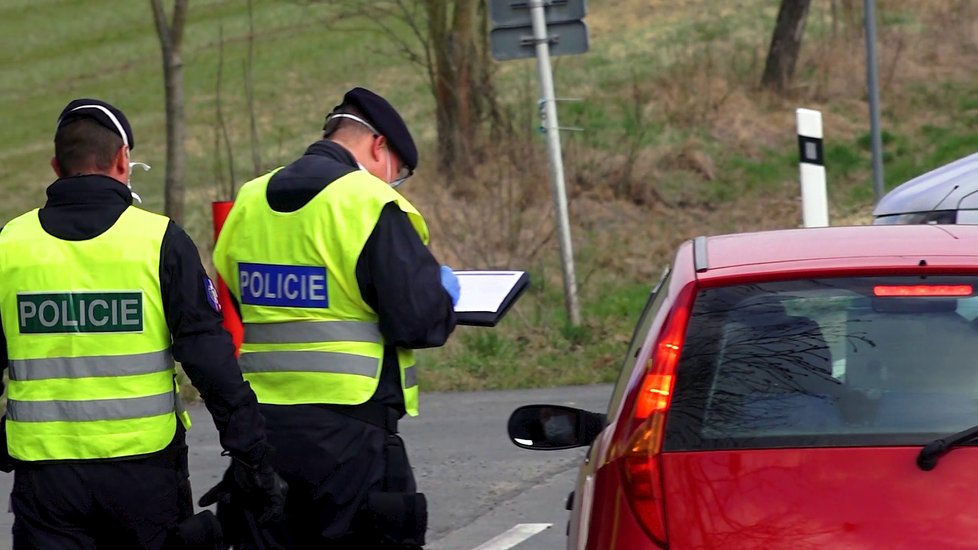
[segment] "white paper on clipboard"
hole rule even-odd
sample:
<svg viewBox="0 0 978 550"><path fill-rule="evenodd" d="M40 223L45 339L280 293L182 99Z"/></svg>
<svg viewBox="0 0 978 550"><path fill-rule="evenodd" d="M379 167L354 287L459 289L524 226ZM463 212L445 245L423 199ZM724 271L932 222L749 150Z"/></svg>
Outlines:
<svg viewBox="0 0 978 550"><path fill-rule="evenodd" d="M456 312L497 312L502 308L518 289L518 285L525 279L525 271L455 271L460 285L460 294L458 302L454 308Z"/></svg>

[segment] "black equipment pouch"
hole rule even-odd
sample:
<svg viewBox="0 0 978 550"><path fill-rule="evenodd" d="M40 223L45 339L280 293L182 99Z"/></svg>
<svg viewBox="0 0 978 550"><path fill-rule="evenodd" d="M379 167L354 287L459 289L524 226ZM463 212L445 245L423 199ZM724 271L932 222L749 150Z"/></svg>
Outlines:
<svg viewBox="0 0 978 550"><path fill-rule="evenodd" d="M372 532L379 534L382 543L407 547L424 545L427 526L427 504L425 494L416 492L413 482L409 482L410 467L403 442L400 437L392 433L388 433L385 445L385 478L383 490L368 495L367 506Z"/></svg>
<svg viewBox="0 0 978 550"><path fill-rule="evenodd" d="M170 534L168 541L167 548L171 550L224 550L226 547L223 542L221 526L216 516L209 510L205 510L186 519L177 525Z"/></svg>
<svg viewBox="0 0 978 550"><path fill-rule="evenodd" d="M389 433L386 437L385 446L385 472L383 490L386 492L413 492L415 489L412 482L409 487L409 479L410 467L403 441L398 435Z"/></svg>
<svg viewBox="0 0 978 550"><path fill-rule="evenodd" d="M354 406L326 406L331 410L382 429L386 431L385 450L385 475L382 490L368 494L365 510L360 511L367 528L378 536L378 541L386 547L409 548L424 546L428 520L426 496L417 492L414 483L410 481L410 467L403 441L397 434L397 426L400 415L394 408L370 402Z"/></svg>
<svg viewBox="0 0 978 550"><path fill-rule="evenodd" d="M374 492L369 495L367 505L370 517L371 527L383 543L392 545L405 546L423 546L425 542L425 533L427 529L427 505L424 493L384 492Z"/></svg>

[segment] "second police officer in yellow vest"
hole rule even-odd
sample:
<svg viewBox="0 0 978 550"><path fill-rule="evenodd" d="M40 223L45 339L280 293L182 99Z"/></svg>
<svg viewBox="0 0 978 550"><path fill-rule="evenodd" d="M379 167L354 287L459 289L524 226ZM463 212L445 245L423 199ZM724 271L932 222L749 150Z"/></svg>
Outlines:
<svg viewBox="0 0 978 550"><path fill-rule="evenodd" d="M274 465L290 485L284 521L262 529L231 528L239 533L252 533L242 547L327 548L417 548L424 544L426 502L416 487L396 425L402 414L418 414L418 384L413 349L443 345L456 324L453 306L458 297L458 282L451 270L438 264L427 248L429 232L421 213L393 188L417 167L417 149L400 115L385 99L364 88L353 88L327 117L323 140L313 143L299 160L242 186L215 247L214 264L239 304L245 331L239 362L268 421L270 441L276 449ZM226 522L250 520L226 500L218 512ZM203 503L222 497L218 486Z"/></svg>
<svg viewBox="0 0 978 550"><path fill-rule="evenodd" d="M263 422L253 392L242 379L229 335L223 330L215 295L190 238L170 219L136 208L128 184L130 151L134 146L131 126L120 110L100 100L82 99L71 101L58 118L52 167L60 178L47 188L47 204L13 220L0 231L0 309L4 336L0 343L0 363L9 369L5 469L16 472L12 498L14 549L175 548L191 539L210 535L205 515L193 516L184 434L190 423L176 392L174 359L179 360L205 400L225 448L236 465L235 490L246 496L255 513L269 519L282 511L285 487L272 470Z"/></svg>

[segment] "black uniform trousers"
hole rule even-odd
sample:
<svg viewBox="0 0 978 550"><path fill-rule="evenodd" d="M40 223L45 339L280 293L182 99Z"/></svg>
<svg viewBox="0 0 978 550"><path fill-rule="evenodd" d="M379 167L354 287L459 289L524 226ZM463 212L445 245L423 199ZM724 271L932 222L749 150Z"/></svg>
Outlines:
<svg viewBox="0 0 978 550"><path fill-rule="evenodd" d="M149 457L114 461L88 461L49 463L18 463L14 472L14 484L11 496L11 506L14 514L13 537L13 550L162 550L167 548L167 538L178 523L194 513L187 467L187 449L181 437L179 443Z"/></svg>
<svg viewBox="0 0 978 550"><path fill-rule="evenodd" d="M281 522L260 526L251 518L241 518L241 511L226 506L219 511L227 540L233 538L229 533L240 533L233 547L238 550L323 550L406 548L414 547L385 542L385 527L377 524L370 511L371 498L387 489L390 475L397 476L404 493L415 493L416 487L410 466L405 459L392 465L387 463L385 448L391 438L400 438L384 429L316 405L260 405L268 427L268 438L275 450L273 466L289 485L284 517Z"/></svg>

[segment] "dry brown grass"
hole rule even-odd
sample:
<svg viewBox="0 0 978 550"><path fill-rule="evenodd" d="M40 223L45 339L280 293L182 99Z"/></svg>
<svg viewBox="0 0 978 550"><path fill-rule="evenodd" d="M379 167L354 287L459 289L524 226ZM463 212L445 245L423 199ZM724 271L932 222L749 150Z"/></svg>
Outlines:
<svg viewBox="0 0 978 550"><path fill-rule="evenodd" d="M699 235L800 226L801 210L796 176L718 204L707 192L715 185L731 185L724 174L731 155L762 160L773 151L794 148L794 109L801 106L823 110L826 137L846 141L866 132L865 72L860 1L848 0L814 4L794 86L782 97L759 90L757 82L767 45L767 33L744 43L739 35L731 37L742 50L730 53L734 42L672 44L657 73L626 80L622 85L603 90L591 82L570 85L585 93L589 102L620 106L659 131L631 144L626 134L616 134L614 147L576 136L564 139L566 172L576 248L588 251L580 277L598 269L610 270L629 280L649 280L682 240ZM432 219L435 252L461 265L529 265L544 251L553 259L557 246L553 236L549 181L541 139L524 145L537 150L514 165L512 153L470 175L486 192L463 197L451 196L430 172L408 191ZM886 0L879 2L879 61L882 91L891 127L907 127L930 122L931 114L912 107L914 88L938 80L969 79L977 58L978 2ZM588 22L595 45L599 37L689 23L690 18L714 19L746 8L773 19L777 10L751 1L732 2L686 1L611 0L589 13ZM832 223L868 223L870 204L832 204ZM622 63L635 63L627 43L606 46L601 54L612 57L620 50ZM555 283L559 284L559 270L550 270ZM517 209L504 215L502 207Z"/></svg>
<svg viewBox="0 0 978 550"><path fill-rule="evenodd" d="M586 132L562 135L579 295L583 305L593 312L631 287L652 285L681 242L696 236L801 226L801 211L797 168L780 166L771 171L737 169L737 161L764 165L796 154L795 108L821 109L827 141L850 144L867 132L861 2L854 0L814 3L794 85L781 96L759 90L759 80L778 3L752 0L711 1L607 0L588 14L594 55L601 63L589 63L586 55L557 62L558 96L586 98L583 105L560 104L562 124L584 126ZM445 349L429 352L443 368L425 372L426 389L469 389L610 380L613 376L631 321L606 314L585 317L581 332L561 330L558 300L562 282L543 139L524 135L522 143L501 145L470 175L465 194L451 194L439 175L425 172L406 191L431 221L434 253L453 265L514 267L532 270L535 292L515 308L506 322L492 331L462 328ZM879 51L885 127L894 133L911 134L922 124L945 125L949 115L918 106L921 90L937 89L939 81L967 81L978 57L974 37L978 2L922 2L879 0ZM869 184L869 162L844 181L829 181L832 224L864 224L870 222L871 203L846 200L845 186ZM517 84L508 88L506 101L527 101L520 92L529 72L525 67L500 67L500 78Z"/></svg>
<svg viewBox="0 0 978 550"><path fill-rule="evenodd" d="M827 139L850 140L866 131L865 77L860 0L837 0L813 3L794 86L783 96L772 96L757 87L778 3L749 0L610 0L592 3L587 17L593 53L556 61L557 76L575 75L559 83L558 96L583 97L588 105L601 106L623 126L563 135L566 177L576 248L619 251L625 267L669 254L676 243L693 235L799 225L798 182L793 174L771 187L748 190L748 182L730 181L730 157L764 160L774 151L794 150L794 109L802 106L822 110ZM450 265L507 267L554 260L556 254L551 193L543 141L537 133L519 137L519 143L496 144L463 186L448 185L427 160L403 191L429 218L436 255ZM880 71L887 127L910 127L929 122L932 115L912 106L911 86L942 79L969 79L977 58L978 3L965 0L879 0ZM523 122L536 125L536 112L522 105L536 99L536 80L530 62L499 65L501 96ZM422 158L435 158L433 125L414 123L427 117L427 99L402 106L422 145ZM292 159L309 139L289 130L284 143L264 147L263 156L268 166ZM322 105L322 94L289 94L281 111L302 111L314 118L330 105ZM868 205L833 204L832 220L867 220ZM420 89L419 75L387 67L381 71L393 86ZM207 213L189 223L203 250L210 239ZM213 135L195 136L192 151L211 153ZM240 112L231 132L238 145L248 139ZM258 120L266 135L270 132L267 108ZM591 119L577 121L562 114L562 123L590 126ZM644 277L654 270L638 267L626 277ZM209 189L191 193L195 200L208 200ZM237 158L239 178L251 161ZM589 59L601 59L600 67L588 68ZM719 193L722 188L734 189L732 197Z"/></svg>

